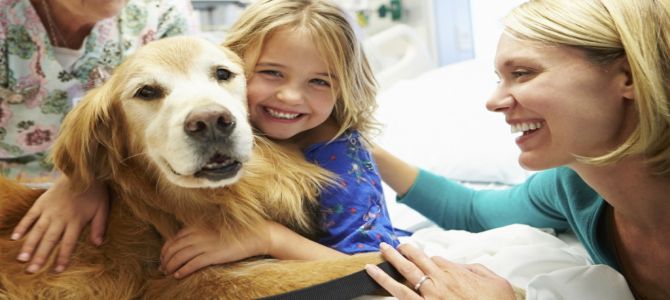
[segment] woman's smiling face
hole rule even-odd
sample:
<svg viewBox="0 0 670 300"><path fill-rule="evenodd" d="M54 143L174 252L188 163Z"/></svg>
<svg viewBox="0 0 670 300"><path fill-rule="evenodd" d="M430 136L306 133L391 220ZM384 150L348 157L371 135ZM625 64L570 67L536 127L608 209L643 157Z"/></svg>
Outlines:
<svg viewBox="0 0 670 300"><path fill-rule="evenodd" d="M609 64L598 65L588 60L582 51L572 48L554 46L516 39L506 33L501 36L498 46L495 61L496 72L500 79L498 87L487 104L488 110L504 113L508 124L512 127L512 131L523 132L515 141L521 150L519 161L522 166L532 170L537 170L575 163L575 155L586 156L595 156L604 154L616 148L629 136L635 123L632 117L633 103L629 100L634 98L625 60L621 59Z"/></svg>

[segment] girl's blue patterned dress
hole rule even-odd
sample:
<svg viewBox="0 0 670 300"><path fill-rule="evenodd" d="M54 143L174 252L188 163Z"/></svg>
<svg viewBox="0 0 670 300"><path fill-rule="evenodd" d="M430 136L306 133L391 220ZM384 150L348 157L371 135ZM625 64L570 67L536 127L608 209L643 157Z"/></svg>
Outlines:
<svg viewBox="0 0 670 300"><path fill-rule="evenodd" d="M380 242L385 242L395 247L399 244L385 204L380 175L370 153L361 142L360 134L356 131L349 130L334 141L316 144L309 147L304 151L306 159L338 175L337 184L326 189L320 194L320 226L323 232L318 242L345 253L352 253L378 251Z"/></svg>

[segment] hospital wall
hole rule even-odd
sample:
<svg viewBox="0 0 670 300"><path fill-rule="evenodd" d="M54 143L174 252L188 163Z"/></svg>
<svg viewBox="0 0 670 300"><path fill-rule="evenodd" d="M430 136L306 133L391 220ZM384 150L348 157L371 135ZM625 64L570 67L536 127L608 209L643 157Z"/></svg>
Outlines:
<svg viewBox="0 0 670 300"><path fill-rule="evenodd" d="M509 10L526 0L337 0L336 2L349 12L366 47L366 51L375 70L384 85L388 86L405 77L410 78L432 69L470 59L477 58L492 60L499 35L502 29L500 20ZM251 0L193 0L192 2L198 13L203 35L216 42L222 42L225 32L248 4Z"/></svg>

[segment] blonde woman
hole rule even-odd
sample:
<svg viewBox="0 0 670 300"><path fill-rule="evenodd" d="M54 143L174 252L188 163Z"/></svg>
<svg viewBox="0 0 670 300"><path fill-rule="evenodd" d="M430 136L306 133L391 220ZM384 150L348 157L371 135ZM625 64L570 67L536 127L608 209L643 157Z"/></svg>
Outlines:
<svg viewBox="0 0 670 300"><path fill-rule="evenodd" d="M409 165L380 148L374 152L383 177L398 193L400 201L416 209L445 228L479 231L514 223L573 230L596 264L605 264L617 270L625 277L633 294L637 299L670 299L670 291L670 208L670 2L650 0L537 0L525 3L511 11L504 21L506 29L500 38L495 59L495 69L501 81L486 107L491 111L503 113L512 130L522 132L515 140L521 151L519 163L529 170L544 170L532 176L524 183L505 191L473 191L447 179ZM399 299L439 298L450 299L515 299L510 284L480 265L459 265L438 257L430 258L413 246L401 245L398 252L382 245L382 252L417 288L412 290L385 276L374 266L368 266L368 273Z"/></svg>

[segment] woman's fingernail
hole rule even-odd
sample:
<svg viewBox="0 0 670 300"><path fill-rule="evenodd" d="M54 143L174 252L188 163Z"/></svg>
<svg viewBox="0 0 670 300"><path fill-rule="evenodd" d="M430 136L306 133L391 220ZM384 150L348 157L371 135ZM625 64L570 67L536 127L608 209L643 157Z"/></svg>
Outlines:
<svg viewBox="0 0 670 300"><path fill-rule="evenodd" d="M24 262L27 262L30 258L30 254L25 252L18 254L17 260Z"/></svg>
<svg viewBox="0 0 670 300"><path fill-rule="evenodd" d="M94 242L96 246L100 246L103 242L103 238L101 237L97 237Z"/></svg>
<svg viewBox="0 0 670 300"><path fill-rule="evenodd" d="M57 273L60 273L64 271L65 267L63 265L59 265L53 270Z"/></svg>
<svg viewBox="0 0 670 300"><path fill-rule="evenodd" d="M178 279L182 276L177 272L175 272L174 274L174 278Z"/></svg>
<svg viewBox="0 0 670 300"><path fill-rule="evenodd" d="M17 233L13 233L10 238L10 239L15 241L19 239L20 239L21 235L22 234Z"/></svg>
<svg viewBox="0 0 670 300"><path fill-rule="evenodd" d="M390 249L390 245L384 242L381 242L380 245L380 249L385 250L386 250Z"/></svg>
<svg viewBox="0 0 670 300"><path fill-rule="evenodd" d="M29 266L26 270L26 271L30 273L34 273L38 271L39 270L39 266L35 264L33 264Z"/></svg>
<svg viewBox="0 0 670 300"><path fill-rule="evenodd" d="M366 264L365 267L366 272L371 275L375 275L378 274L379 270L374 266L370 264Z"/></svg>

